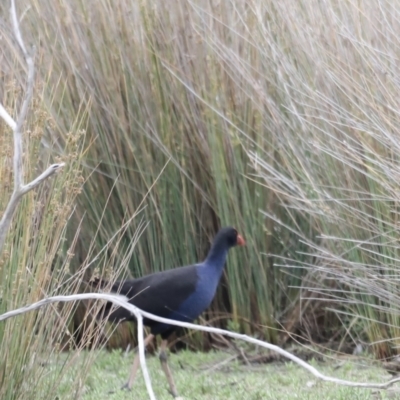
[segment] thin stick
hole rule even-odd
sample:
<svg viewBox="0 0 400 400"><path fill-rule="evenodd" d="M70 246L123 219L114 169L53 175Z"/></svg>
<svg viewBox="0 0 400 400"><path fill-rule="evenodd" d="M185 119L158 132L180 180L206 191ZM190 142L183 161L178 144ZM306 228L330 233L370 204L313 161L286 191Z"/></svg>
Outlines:
<svg viewBox="0 0 400 400"><path fill-rule="evenodd" d="M35 70L33 60L26 50L22 37L19 26L18 18L16 12L15 1L11 0L11 18L12 18L14 34L17 39L17 41L23 54L28 67L27 82L27 87L21 109L17 119L16 125L13 131L14 135L14 161L13 165L14 171L14 192L18 192L23 185L23 173L22 158L23 150L22 131L21 133L22 126L26 118L28 110L33 94L34 80Z"/></svg>
<svg viewBox="0 0 400 400"><path fill-rule="evenodd" d="M138 324L137 328L138 332L138 339L139 355L140 363L145 381L146 386L149 396L151 400L156 400L156 398L152 388L150 376L146 365L145 352L145 346L143 332L144 331L143 326L143 318L139 310L135 315Z"/></svg>
<svg viewBox="0 0 400 400"><path fill-rule="evenodd" d="M83 294L78 294L67 296L56 296L47 298L27 306L0 315L0 321L37 309L45 305L55 302L67 302L92 299L105 300L122 307L126 309L136 316L137 315L160 322L173 325L223 335L248 342L268 349L276 352L293 361L308 371L321 380L347 386L353 387L381 389L387 389L395 383L400 381L400 378L395 378L384 383L362 383L343 380L325 375L321 373L315 368L292 354L275 345L241 334L236 333L217 328L213 328L159 317L141 310L124 300L122 296L98 293L87 293ZM145 362L141 364L144 376L148 375ZM144 353L144 349L143 340L139 344L139 351Z"/></svg>
<svg viewBox="0 0 400 400"><path fill-rule="evenodd" d="M0 116L7 124L12 130L15 130L16 126L16 122L14 120L2 105L0 103Z"/></svg>

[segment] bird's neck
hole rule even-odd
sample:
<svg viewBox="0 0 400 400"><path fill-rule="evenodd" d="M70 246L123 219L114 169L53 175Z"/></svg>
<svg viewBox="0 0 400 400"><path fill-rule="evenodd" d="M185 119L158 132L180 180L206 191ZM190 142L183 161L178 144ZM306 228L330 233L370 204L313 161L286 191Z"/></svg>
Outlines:
<svg viewBox="0 0 400 400"><path fill-rule="evenodd" d="M205 261L204 260L204 264L210 268L211 268L220 274L221 274L225 264L228 252L228 248L222 247L217 245L216 247L214 244L210 250Z"/></svg>

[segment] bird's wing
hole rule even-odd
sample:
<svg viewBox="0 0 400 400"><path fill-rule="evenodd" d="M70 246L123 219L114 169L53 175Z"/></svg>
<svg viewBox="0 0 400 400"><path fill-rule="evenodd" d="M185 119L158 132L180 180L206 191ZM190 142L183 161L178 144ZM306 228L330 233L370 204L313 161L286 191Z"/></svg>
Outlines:
<svg viewBox="0 0 400 400"><path fill-rule="evenodd" d="M184 267L177 268L160 272L145 276L141 278L123 281L118 281L112 286L110 291L128 296L130 303L145 311L159 316L166 317L173 311L178 310L180 305L196 290L196 285L198 280L197 265L192 265ZM121 319L120 315L123 311L120 308L118 314L113 315L115 319ZM106 282L96 282L102 287L106 287Z"/></svg>

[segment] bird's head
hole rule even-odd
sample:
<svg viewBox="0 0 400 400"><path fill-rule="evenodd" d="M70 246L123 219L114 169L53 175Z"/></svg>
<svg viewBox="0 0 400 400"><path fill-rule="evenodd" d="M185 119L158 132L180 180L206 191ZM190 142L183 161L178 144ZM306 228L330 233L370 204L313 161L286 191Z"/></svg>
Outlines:
<svg viewBox="0 0 400 400"><path fill-rule="evenodd" d="M220 230L217 235L216 240L226 241L226 243L229 247L240 246L244 246L246 243L242 236L238 233L237 229L236 229L232 227L225 227Z"/></svg>

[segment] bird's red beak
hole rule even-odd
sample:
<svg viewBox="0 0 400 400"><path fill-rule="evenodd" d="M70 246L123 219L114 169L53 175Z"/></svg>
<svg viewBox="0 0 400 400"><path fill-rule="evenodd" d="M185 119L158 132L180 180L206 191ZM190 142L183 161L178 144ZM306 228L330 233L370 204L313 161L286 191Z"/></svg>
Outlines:
<svg viewBox="0 0 400 400"><path fill-rule="evenodd" d="M242 236L238 234L237 237L237 245L240 246L244 246L246 243Z"/></svg>

